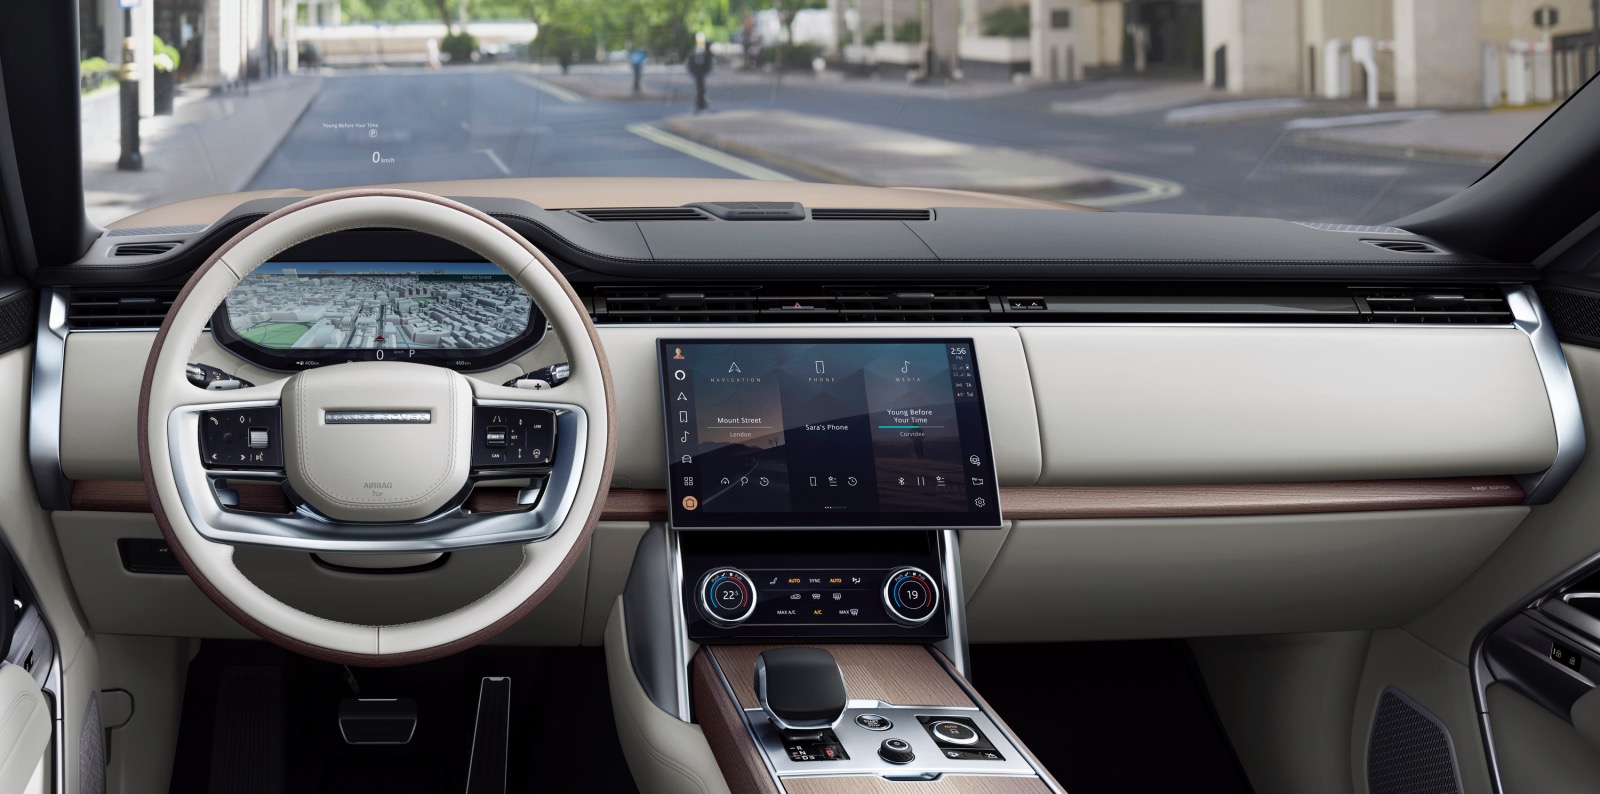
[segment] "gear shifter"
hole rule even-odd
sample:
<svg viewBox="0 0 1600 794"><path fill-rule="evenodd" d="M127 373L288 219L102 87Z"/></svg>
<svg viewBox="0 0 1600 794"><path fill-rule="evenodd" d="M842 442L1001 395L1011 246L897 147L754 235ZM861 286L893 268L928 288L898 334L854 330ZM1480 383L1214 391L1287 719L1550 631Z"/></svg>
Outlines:
<svg viewBox="0 0 1600 794"><path fill-rule="evenodd" d="M755 665L754 684L761 706L773 724L784 734L824 731L833 728L846 708L847 694L841 671L831 653L824 649L794 647L768 650L761 653Z"/></svg>

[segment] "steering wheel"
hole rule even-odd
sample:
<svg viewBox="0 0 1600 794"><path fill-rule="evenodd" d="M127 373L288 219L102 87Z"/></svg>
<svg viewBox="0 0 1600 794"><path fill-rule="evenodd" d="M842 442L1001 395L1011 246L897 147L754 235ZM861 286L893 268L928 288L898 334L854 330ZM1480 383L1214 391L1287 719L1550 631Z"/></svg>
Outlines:
<svg viewBox="0 0 1600 794"><path fill-rule="evenodd" d="M492 637L536 607L576 564L600 515L612 471L616 433L613 387L601 343L577 295L546 256L497 220L457 202L407 190L351 190L321 195L274 212L236 235L195 272L170 309L155 339L144 373L137 414L140 460L153 513L173 553L198 587L227 614L262 637L303 655L366 667L410 664L455 653ZM571 369L570 379L550 390L531 391L486 383L445 368L392 360L361 361L308 369L272 383L229 391L209 391L193 385L185 374L195 342L225 297L246 275L292 246L323 235L359 228L392 228L428 233L457 243L500 267L533 298L564 343ZM360 625L321 618L288 606L250 581L232 560L236 544L310 552L423 553L520 544L523 559L509 577L472 603L448 614L399 625ZM553 448L534 450L533 469L483 459L479 435L517 431L523 423L541 439L553 433ZM510 475L543 483L520 492L518 510L472 513L466 499L477 483ZM225 482L255 479L281 484L293 511L274 515L239 509Z"/></svg>

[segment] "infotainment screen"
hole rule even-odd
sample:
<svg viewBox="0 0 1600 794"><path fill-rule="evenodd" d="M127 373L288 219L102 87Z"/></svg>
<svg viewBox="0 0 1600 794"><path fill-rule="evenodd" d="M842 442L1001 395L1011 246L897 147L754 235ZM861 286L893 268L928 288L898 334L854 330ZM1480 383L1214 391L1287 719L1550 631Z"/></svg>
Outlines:
<svg viewBox="0 0 1600 794"><path fill-rule="evenodd" d="M663 339L658 342L662 376L672 522L676 528L838 528L861 527L958 528L1000 527L1000 516L991 449L972 339L850 340L719 340Z"/></svg>

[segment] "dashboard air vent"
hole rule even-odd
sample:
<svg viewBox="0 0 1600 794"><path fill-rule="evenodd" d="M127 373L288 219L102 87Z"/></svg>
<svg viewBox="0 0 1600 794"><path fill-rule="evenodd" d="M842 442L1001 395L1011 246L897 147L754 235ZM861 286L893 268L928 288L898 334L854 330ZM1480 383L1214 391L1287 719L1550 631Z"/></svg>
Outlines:
<svg viewBox="0 0 1600 794"><path fill-rule="evenodd" d="M1511 323L1512 315L1503 293L1497 288L1478 287L1465 289L1445 288L1359 288L1354 291L1358 308L1372 323L1482 325Z"/></svg>
<svg viewBox="0 0 1600 794"><path fill-rule="evenodd" d="M847 221L868 220L891 221L929 221L933 219L933 210L921 209L883 209L815 208L810 211L812 219L818 221Z"/></svg>
<svg viewBox="0 0 1600 794"><path fill-rule="evenodd" d="M1438 247L1422 241L1408 240L1367 239L1360 241L1389 251L1398 253L1411 254L1440 255L1447 253Z"/></svg>
<svg viewBox="0 0 1600 794"><path fill-rule="evenodd" d="M596 287L594 303L596 322L610 324L644 323L839 322L910 323L919 322L977 322L989 319L991 306L979 287L896 287L796 285L772 287L744 286L688 287Z"/></svg>
<svg viewBox="0 0 1600 794"><path fill-rule="evenodd" d="M138 329L151 329L159 327L177 296L179 288L159 288L104 290L74 289L70 295L67 318L69 327L76 330L115 328Z"/></svg>
<svg viewBox="0 0 1600 794"><path fill-rule="evenodd" d="M168 253L181 244L177 242L151 242L149 243L128 243L115 246L112 251L112 256L120 257L137 256L158 256Z"/></svg>
<svg viewBox="0 0 1600 794"><path fill-rule="evenodd" d="M661 208L610 208L573 210L573 213L591 221L602 222L680 221L701 221L710 220L709 216L699 210L688 207L665 207Z"/></svg>

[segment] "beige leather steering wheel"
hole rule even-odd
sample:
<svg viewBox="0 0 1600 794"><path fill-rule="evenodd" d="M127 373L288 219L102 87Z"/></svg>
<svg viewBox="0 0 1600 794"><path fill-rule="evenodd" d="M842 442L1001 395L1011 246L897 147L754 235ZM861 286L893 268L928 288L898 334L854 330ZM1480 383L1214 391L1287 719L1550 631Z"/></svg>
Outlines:
<svg viewBox="0 0 1600 794"><path fill-rule="evenodd" d="M471 207L427 194L389 190L355 190L317 196L275 212L236 235L197 270L176 300L158 332L146 367L138 410L140 458L150 503L171 549L199 588L232 617L262 637L313 658L369 666L409 664L454 653L482 642L517 621L546 597L579 559L602 509L615 456L614 392L601 344L577 294L544 255L504 225ZM191 384L184 373L196 340L226 295L250 272L294 245L322 235L358 228L396 228L428 233L457 243L499 266L531 295L563 342L571 368L570 379L552 390L530 391L489 384L444 368L397 361L356 362L310 369L273 383L232 391L207 391ZM427 552L520 544L524 559L511 575L473 603L447 614L401 625L358 625L321 618L288 606L252 583L232 561L235 544L316 552ZM523 509L505 513L471 513L462 504L476 481L498 474L472 465L474 414L485 409L546 412L555 427L555 448L541 488ZM282 469L237 471L201 458L201 423L221 411L280 412ZM295 506L290 515L251 514L229 505L217 487L224 481L249 478L279 481Z"/></svg>

